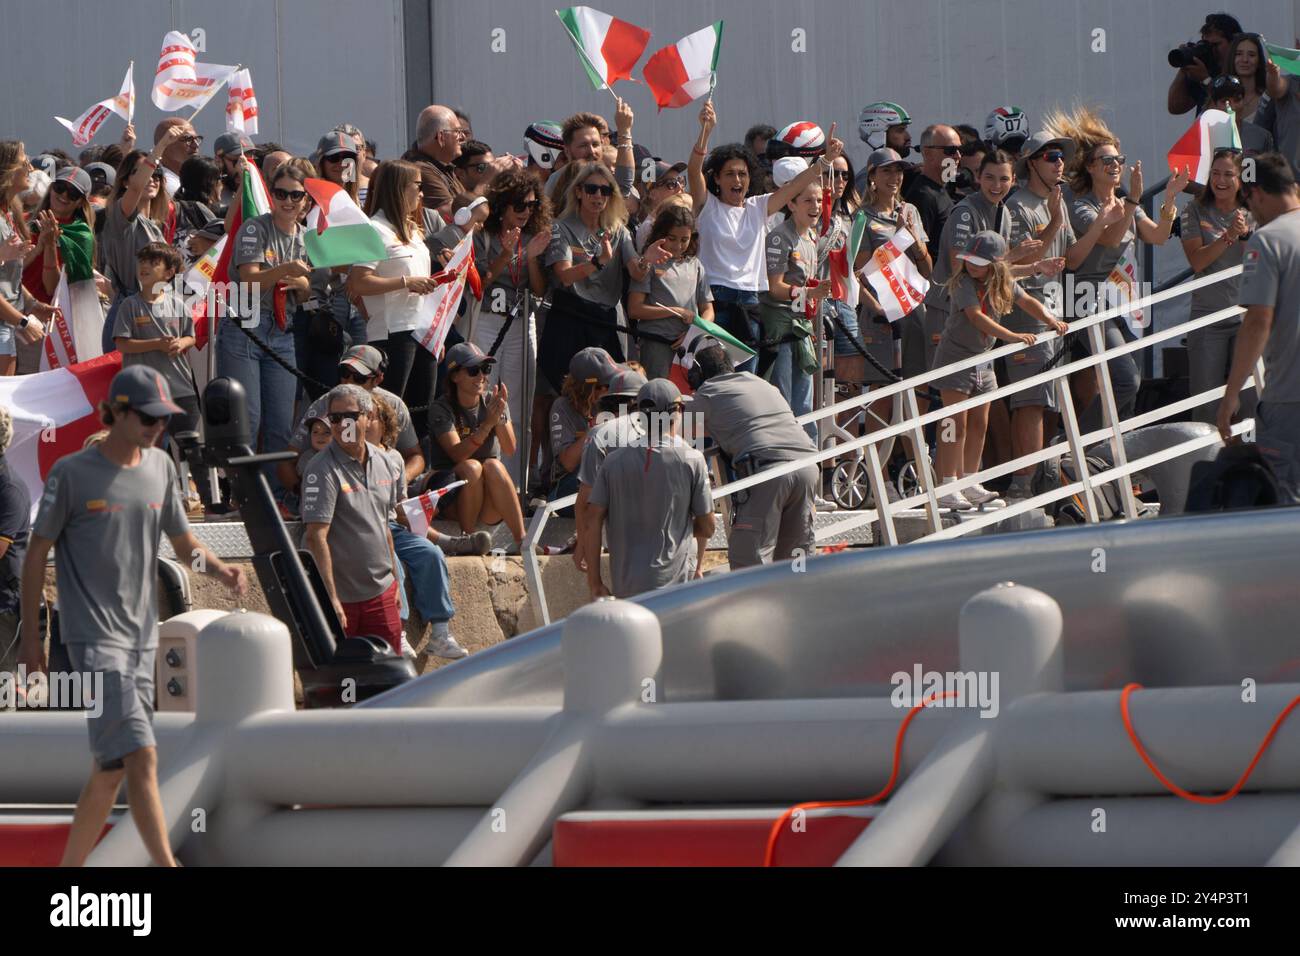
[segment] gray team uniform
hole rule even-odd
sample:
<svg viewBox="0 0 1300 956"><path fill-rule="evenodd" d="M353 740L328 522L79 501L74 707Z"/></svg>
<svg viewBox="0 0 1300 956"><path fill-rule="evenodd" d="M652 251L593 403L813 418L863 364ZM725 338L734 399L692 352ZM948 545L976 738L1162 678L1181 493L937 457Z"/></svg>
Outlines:
<svg viewBox="0 0 1300 956"><path fill-rule="evenodd" d="M125 756L155 744L152 726L157 614L155 586L160 537L182 535L190 529L179 496L176 474L170 458L158 448L141 449L141 460L135 467L121 467L105 457L96 445L58 460L50 471L32 533L54 541L61 633L76 672L103 674L102 715L87 718L92 753L101 770L119 769Z"/></svg>
<svg viewBox="0 0 1300 956"><path fill-rule="evenodd" d="M1004 206L999 207L988 202L980 192L976 191L964 198L953 207L945 223L939 242L938 253L934 259L929 291L925 297L926 312L924 327L926 337L936 351L949 318L948 313L952 306L945 287L952 274L951 255L964 249L969 238L978 232L987 230L999 233L1011 248L1011 217ZM940 365L936 355L931 362L931 368Z"/></svg>
<svg viewBox="0 0 1300 956"><path fill-rule="evenodd" d="M997 342L994 336L986 335L977 329L964 311L969 308L977 308L998 323L1002 317L993 314L984 292L969 275L962 275L951 298L951 307L935 359L935 368L970 358L993 349ZM932 384L935 388L956 390L967 395L983 394L995 390L996 384L991 361L935 379ZM1018 283L1013 283L1013 302L1026 295Z"/></svg>
<svg viewBox="0 0 1300 956"><path fill-rule="evenodd" d="M1236 315L1188 333L1189 390L1193 395L1221 385L1226 381L1242 317ZM1203 205L1199 200L1188 204L1181 214L1181 234L1184 239L1199 236L1206 246L1217 241L1232 223L1236 210L1224 214L1211 203ZM1190 318L1196 319L1237 304L1241 282L1240 275L1199 289L1191 294ZM1203 270L1194 274L1198 278L1241 264L1246 248L1246 240L1239 240L1226 249ZM1211 424L1216 420L1218 401L1213 401L1192 411L1196 420ZM1254 416L1256 398L1252 390L1241 395L1243 415ZM1242 209L1252 230L1255 224L1249 213Z"/></svg>
<svg viewBox="0 0 1300 956"><path fill-rule="evenodd" d="M690 411L703 416L704 429L730 459L740 478L780 463L806 456L817 448L796 420L779 390L751 373L736 372L713 377L695 391ZM735 496L732 527L729 539L729 562L734 569L791 558L796 549L811 557L814 547L814 500L820 480L820 469L814 463L787 475L760 484Z"/></svg>
<svg viewBox="0 0 1300 956"><path fill-rule="evenodd" d="M610 555L611 589L615 596L624 598L689 580L695 570L693 518L710 514L713 508L704 456L677 436L666 436L656 445L612 449L597 475L589 500L591 505L607 509L606 535Z"/></svg>
<svg viewBox="0 0 1300 956"><path fill-rule="evenodd" d="M602 422L590 431L581 457L578 473L580 483L590 488L594 487L598 475L611 451L623 447L644 447L645 423L641 414L631 414Z"/></svg>
<svg viewBox="0 0 1300 956"><path fill-rule="evenodd" d="M167 290L151 305L137 293L123 300L116 312L113 337L135 340L148 340L169 337L191 337L195 335L193 319L182 298L171 290ZM188 361L183 354L172 357L161 351L151 351L122 356L122 366L143 365L154 369L166 380L174 400L193 398L196 394Z"/></svg>
<svg viewBox="0 0 1300 956"><path fill-rule="evenodd" d="M630 292L646 293L646 304L693 309L697 315L713 298L702 264L694 256L672 260L652 267L644 280L631 282ZM651 338L638 338L639 355L647 379L668 377L673 357L671 341L681 336L689 326L679 318L663 318L637 322L636 331L671 340L667 343Z"/></svg>
<svg viewBox="0 0 1300 956"><path fill-rule="evenodd" d="M370 392L374 397L382 399L394 409L398 428L396 447L401 453L419 448L419 442L414 429L408 406L400 397L380 387L376 387ZM290 440L289 447L294 450L307 450L311 449L309 420L313 418L327 419L328 410L328 392L313 402L301 418Z"/></svg>
<svg viewBox="0 0 1300 956"><path fill-rule="evenodd" d="M589 426L587 418L574 409L566 397L562 396L551 405L549 439L552 460L551 480L554 486L570 473L564 471L560 463L560 455L582 435L584 438Z"/></svg>
<svg viewBox="0 0 1300 956"><path fill-rule="evenodd" d="M1272 307L1274 311L1272 327L1263 353L1265 384L1256 416L1257 443L1261 452L1271 463L1279 480L1294 499L1300 491L1300 211L1292 211L1281 216L1254 232L1248 241L1244 257L1240 304L1244 307L1255 305Z"/></svg>
<svg viewBox="0 0 1300 956"><path fill-rule="evenodd" d="M1051 220L1050 197L1041 197L1025 185L1014 191L1007 201L1007 209L1011 217L1011 246L1028 240L1041 238ZM1007 380L1014 383L1041 373L1048 362L1053 360L1061 347L1061 340L1055 339L1049 342L1037 343L1005 357ZM1047 382L1011 395L1008 400L1011 409L1041 405L1054 412L1057 408L1054 384ZM1040 258L1061 258L1077 239L1067 214L1063 219L1053 242L1040 253ZM1017 305L1001 322L1009 330L1022 333L1040 334L1047 330L1040 322ZM1017 280L1022 289L1041 304L1046 304L1044 289L1049 281L1047 277L1034 275Z"/></svg>

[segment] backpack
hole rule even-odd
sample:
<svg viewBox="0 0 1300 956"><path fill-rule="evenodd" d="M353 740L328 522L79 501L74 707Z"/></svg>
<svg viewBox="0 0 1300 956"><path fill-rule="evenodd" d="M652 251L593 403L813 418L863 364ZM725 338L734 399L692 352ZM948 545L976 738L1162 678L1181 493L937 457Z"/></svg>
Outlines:
<svg viewBox="0 0 1300 956"><path fill-rule="evenodd" d="M1040 464L1032 482L1033 495L1038 495L1072 483L1078 480L1078 474L1071 456L1067 455L1057 460L1049 460ZM1119 478L1101 485L1094 485L1094 497L1099 520L1104 521L1125 517L1122 494L1119 483ZM1058 525L1087 523L1084 494L1080 492L1044 506L1044 510ZM1089 455L1086 459L1088 473L1093 475L1109 469L1113 466L1100 457Z"/></svg>
<svg viewBox="0 0 1300 956"><path fill-rule="evenodd" d="M1257 445L1252 443L1224 447L1214 461L1199 462L1193 465L1185 512L1228 511L1277 505L1284 502L1284 497L1270 463L1260 453Z"/></svg>

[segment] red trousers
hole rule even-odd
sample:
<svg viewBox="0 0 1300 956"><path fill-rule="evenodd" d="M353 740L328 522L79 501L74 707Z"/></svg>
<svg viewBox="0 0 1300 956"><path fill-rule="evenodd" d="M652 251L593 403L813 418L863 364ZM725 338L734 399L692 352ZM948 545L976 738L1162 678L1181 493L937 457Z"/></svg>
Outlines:
<svg viewBox="0 0 1300 956"><path fill-rule="evenodd" d="M387 590L373 598L355 603L342 602L347 621L344 629L347 636L372 635L387 641L397 655L401 654L400 640L401 634L400 612L396 580Z"/></svg>

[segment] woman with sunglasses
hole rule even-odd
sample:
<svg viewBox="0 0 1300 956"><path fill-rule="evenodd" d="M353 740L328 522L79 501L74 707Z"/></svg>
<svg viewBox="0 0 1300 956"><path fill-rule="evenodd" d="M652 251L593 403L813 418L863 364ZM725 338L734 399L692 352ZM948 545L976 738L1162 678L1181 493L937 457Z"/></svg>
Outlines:
<svg viewBox="0 0 1300 956"><path fill-rule="evenodd" d="M1241 190L1242 154L1232 150L1217 150L1214 155L1208 183L1184 210L1181 219L1181 236L1184 253L1197 278L1242 264L1246 241L1256 225ZM1240 314L1188 333L1189 391L1194 395L1226 383L1242 321ZM1190 318L1196 319L1238 304L1241 277L1237 276L1196 290L1191 295ZM1194 409L1195 420L1213 424L1217 420L1218 400ZM1244 417L1254 416L1255 396L1253 390L1240 398Z"/></svg>
<svg viewBox="0 0 1300 956"><path fill-rule="evenodd" d="M1139 207L1144 185L1141 161L1131 166L1128 193L1122 197L1124 214L1102 232L1091 252L1074 269L1075 302L1064 302L1066 321L1096 313L1087 307L1089 298L1094 305L1114 288L1107 280L1114 266L1136 240L1159 246L1167 242L1178 213L1175 197L1189 182L1188 170L1180 170L1168 179L1160 209L1160 223L1153 222ZM1076 149L1064 172L1073 195L1068 213L1076 236L1082 236L1117 198L1126 158L1119 150L1120 142L1093 111L1079 108L1072 114L1055 113L1044 125L1055 135L1073 139ZM1119 415L1123 419L1133 413L1142 376L1132 353L1107 361ZM1096 374L1082 373L1072 382L1076 404L1081 413L1080 427L1086 432L1102 427L1099 369ZM1135 338L1123 318L1117 317L1104 324L1105 346L1108 351ZM1078 346L1091 355L1090 338L1086 334L1078 337ZM1084 309L1077 308L1079 295L1089 291L1093 294L1083 300Z"/></svg>
<svg viewBox="0 0 1300 956"><path fill-rule="evenodd" d="M231 261L240 281L254 286L259 304L258 315L228 319L220 325L217 341L218 375L235 378L246 387L250 431L256 437L261 430L263 451L280 451L289 446L298 379L272 356L295 368L295 346L288 319L298 304L309 296L312 267L307 263L301 221L307 204L304 170L290 161L279 166L268 183L272 211L243 222L231 240L235 243ZM261 342L256 342L241 330L247 330Z"/></svg>
<svg viewBox="0 0 1300 956"><path fill-rule="evenodd" d="M656 177L645 189L645 198L640 204L633 233L637 249L644 249L648 242L648 238L657 215L665 201L672 197L680 197L685 195L685 181L683 177L688 167L685 163L670 164L659 162L655 165Z"/></svg>
<svg viewBox="0 0 1300 956"><path fill-rule="evenodd" d="M17 342L25 335L30 338L36 332L26 318L29 312L43 322L51 316L53 310L35 299L23 285L23 265L35 254L27 224L22 215L20 195L26 189L32 168L22 142L14 140L0 141L0 375L12 375L17 368ZM20 327L26 327L27 333L17 332Z"/></svg>
<svg viewBox="0 0 1300 956"><path fill-rule="evenodd" d="M57 289L62 261L58 246L61 239L74 240L91 262L95 262L95 211L90 199L92 184L90 175L79 167L71 166L60 170L37 210L28 223L35 240L34 254L24 270L23 279L26 291L42 302L51 303Z"/></svg>
<svg viewBox="0 0 1300 956"><path fill-rule="evenodd" d="M543 258L550 244L552 218L550 202L538 187L536 177L519 168L498 173L486 188L488 215L483 227L473 234L475 262L479 264L483 286L483 299L473 326L471 342L495 358L492 383L507 382L510 393L510 410L513 420L520 421L528 398L522 390L523 371L526 365L535 373L537 340L533 314L522 314L522 293L526 287L532 294L535 310L545 294L547 284ZM520 481L519 452L505 457L507 466L514 481ZM538 448L545 434L545 418L532 430Z"/></svg>
<svg viewBox="0 0 1300 956"><path fill-rule="evenodd" d="M613 173L600 162L583 162L576 165L560 216L554 224L545 263L552 273L552 303L539 348L539 367L551 388L558 393L573 355L584 347L602 347L617 361L623 361L624 354L616 326L624 285L624 268L636 282L645 278L651 267L665 260L669 254L658 242L639 256L626 226L626 207Z"/></svg>

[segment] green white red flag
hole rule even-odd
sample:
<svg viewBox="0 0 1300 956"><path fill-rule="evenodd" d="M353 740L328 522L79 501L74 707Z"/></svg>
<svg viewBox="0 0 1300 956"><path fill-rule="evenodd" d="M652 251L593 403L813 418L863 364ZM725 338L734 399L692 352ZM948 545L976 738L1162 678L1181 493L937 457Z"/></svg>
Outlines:
<svg viewBox="0 0 1300 956"><path fill-rule="evenodd" d="M589 78L596 90L611 87L619 79L632 79L632 70L649 42L651 32L587 6L577 6L557 12L579 54Z"/></svg>
<svg viewBox="0 0 1300 956"><path fill-rule="evenodd" d="M1270 59L1278 65L1280 69L1295 75L1300 75L1300 50L1283 47L1266 42L1265 47Z"/></svg>
<svg viewBox="0 0 1300 956"><path fill-rule="evenodd" d="M227 284L231 282L230 261L234 248L229 237L237 234L244 221L270 212L270 202L265 184L256 166L249 162L245 167L240 204L237 208L228 231L186 274L185 283L190 294L202 297L193 310L196 344L190 354L192 363L197 364L208 344L213 318L222 314ZM216 293L209 296L209 288L217 283Z"/></svg>
<svg viewBox="0 0 1300 956"><path fill-rule="evenodd" d="M1196 120L1191 127L1175 144L1166 157L1172 174L1188 167L1193 183L1208 184L1210 170L1215 152L1222 149L1243 150L1235 114L1230 108L1227 112L1211 109L1204 111Z"/></svg>
<svg viewBox="0 0 1300 956"><path fill-rule="evenodd" d="M304 185L315 204L307 217L304 238L307 255L313 267L324 268L349 265L386 259L388 255L383 238L369 219L340 185L321 179L307 178Z"/></svg>
<svg viewBox="0 0 1300 956"><path fill-rule="evenodd" d="M52 302L56 309L43 340L39 366L41 370L65 367L97 357L102 354L102 331L104 316L94 279L93 262L94 237L90 227L85 221L78 219L61 226L58 241L60 277Z"/></svg>
<svg viewBox="0 0 1300 956"><path fill-rule="evenodd" d="M679 108L712 91L716 81L716 71L724 21L719 21L655 52L643 68L643 75L655 98L660 110L667 108Z"/></svg>

